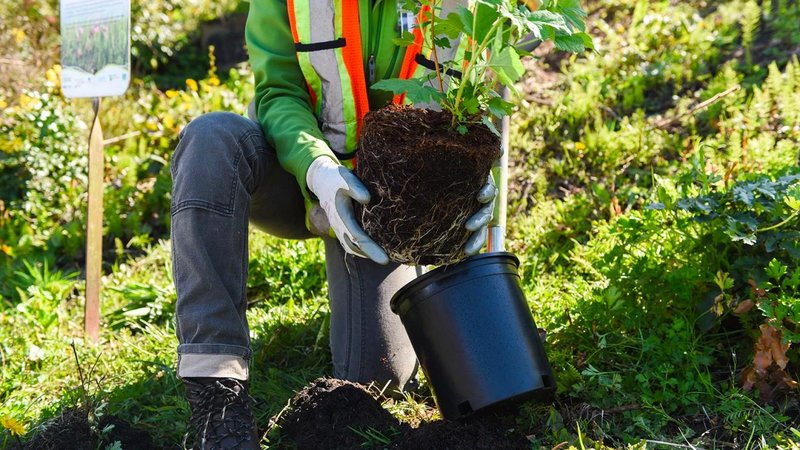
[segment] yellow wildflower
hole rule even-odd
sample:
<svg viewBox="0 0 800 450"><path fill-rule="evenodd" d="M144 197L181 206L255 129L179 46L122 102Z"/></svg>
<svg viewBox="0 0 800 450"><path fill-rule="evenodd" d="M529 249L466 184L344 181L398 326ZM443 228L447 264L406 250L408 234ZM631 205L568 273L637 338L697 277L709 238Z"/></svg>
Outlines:
<svg viewBox="0 0 800 450"><path fill-rule="evenodd" d="M8 103L2 99L0 99L0 109L3 109L7 107L8 105Z"/></svg>
<svg viewBox="0 0 800 450"><path fill-rule="evenodd" d="M30 104L33 103L34 99L26 94L21 94L19 100L19 104L23 109L27 109Z"/></svg>
<svg viewBox="0 0 800 450"><path fill-rule="evenodd" d="M14 153L22 149L24 145L24 143L21 138L17 137L12 138L14 139L4 140L0 140L0 151L8 153Z"/></svg>
<svg viewBox="0 0 800 450"><path fill-rule="evenodd" d="M208 84L212 86L220 86L220 79L215 76L213 76L208 79Z"/></svg>
<svg viewBox="0 0 800 450"><path fill-rule="evenodd" d="M14 255L13 248L5 244L4 243L1 247L0 245L0 251L1 251L7 255L13 257Z"/></svg>
<svg viewBox="0 0 800 450"><path fill-rule="evenodd" d="M164 125L167 129L173 129L175 124L174 118L170 115L167 115L163 117L162 121Z"/></svg>
<svg viewBox="0 0 800 450"><path fill-rule="evenodd" d="M6 429L13 435L21 436L25 434L26 431L24 426L20 422L13 418L9 416L2 416L0 419L0 424Z"/></svg>
<svg viewBox="0 0 800 450"><path fill-rule="evenodd" d="M157 124L152 121L148 120L145 124L146 128L151 131L157 131L158 129L158 128Z"/></svg>
<svg viewBox="0 0 800 450"><path fill-rule="evenodd" d="M189 88L191 90L196 92L197 90L198 92L198 86L197 82L193 79L189 78L190 79L186 79L186 84Z"/></svg>
<svg viewBox="0 0 800 450"><path fill-rule="evenodd" d="M25 39L25 31L19 28L12 28L11 32L14 37L17 44L21 44Z"/></svg>
<svg viewBox="0 0 800 450"><path fill-rule="evenodd" d="M580 142L576 142L575 144L575 148L580 151L580 150L584 150L586 147L584 143Z"/></svg>
<svg viewBox="0 0 800 450"><path fill-rule="evenodd" d="M172 89L165 91L165 96L166 94L167 98L172 99L178 96L179 94L179 92L175 90L170 90Z"/></svg>
<svg viewBox="0 0 800 450"><path fill-rule="evenodd" d="M46 75L47 80L57 86L60 84L60 80L61 66L57 64L52 67L52 68L47 70Z"/></svg>

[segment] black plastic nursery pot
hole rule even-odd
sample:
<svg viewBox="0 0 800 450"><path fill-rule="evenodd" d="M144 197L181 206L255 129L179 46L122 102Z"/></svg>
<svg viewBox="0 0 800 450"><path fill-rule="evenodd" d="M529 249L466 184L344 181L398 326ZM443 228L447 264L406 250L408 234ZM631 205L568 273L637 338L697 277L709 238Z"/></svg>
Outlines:
<svg viewBox="0 0 800 450"><path fill-rule="evenodd" d="M518 273L519 260L511 253L500 252L472 256L454 265L440 267L416 279L399 290L391 300L391 309L401 317L424 373L430 384L442 415L447 419L459 419L478 411L527 399L552 400L555 389L555 381L542 343L522 290Z"/></svg>

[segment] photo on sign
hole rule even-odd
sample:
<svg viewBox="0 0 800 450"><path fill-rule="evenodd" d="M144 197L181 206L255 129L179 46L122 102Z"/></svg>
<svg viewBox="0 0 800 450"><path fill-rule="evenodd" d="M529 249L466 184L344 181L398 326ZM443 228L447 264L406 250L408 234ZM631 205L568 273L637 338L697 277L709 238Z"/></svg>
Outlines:
<svg viewBox="0 0 800 450"><path fill-rule="evenodd" d="M94 74L109 65L118 66L127 66L129 62L128 21L127 17L116 18L104 23L83 24L77 23L68 25L61 33L64 37L62 49L62 66Z"/></svg>
<svg viewBox="0 0 800 450"><path fill-rule="evenodd" d="M61 0L61 43L62 89L66 98L99 97L122 95L128 88L130 81L130 0Z"/></svg>

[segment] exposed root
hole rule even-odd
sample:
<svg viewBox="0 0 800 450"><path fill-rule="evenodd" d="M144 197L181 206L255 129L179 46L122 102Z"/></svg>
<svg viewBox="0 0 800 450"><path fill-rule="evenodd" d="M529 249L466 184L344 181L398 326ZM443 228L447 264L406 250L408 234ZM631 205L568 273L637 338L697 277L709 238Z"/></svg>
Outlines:
<svg viewBox="0 0 800 450"><path fill-rule="evenodd" d="M462 135L450 128L450 113L430 111L394 106L368 113L363 126L356 173L371 192L372 201L360 210L359 214L365 231L386 250L392 260L407 264L437 265L451 263L464 257L463 247L470 234L464 227L466 220L481 207L475 196L486 180L493 161L500 155L499 139L483 125L472 126L467 134Z"/></svg>

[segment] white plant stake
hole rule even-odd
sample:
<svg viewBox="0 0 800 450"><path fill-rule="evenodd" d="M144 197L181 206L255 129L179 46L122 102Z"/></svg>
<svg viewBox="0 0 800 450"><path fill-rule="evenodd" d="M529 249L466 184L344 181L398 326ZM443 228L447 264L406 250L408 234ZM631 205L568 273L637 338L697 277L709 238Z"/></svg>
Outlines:
<svg viewBox="0 0 800 450"><path fill-rule="evenodd" d="M93 98L94 116L89 139L88 210L87 217L85 334L93 343L99 339L100 297L102 266L103 186L103 137L100 122L100 97L123 95L130 83L130 0L61 0L61 85L65 98Z"/></svg>

